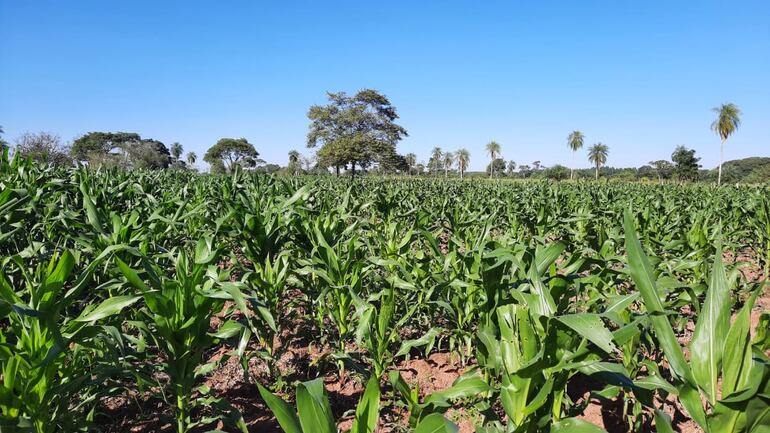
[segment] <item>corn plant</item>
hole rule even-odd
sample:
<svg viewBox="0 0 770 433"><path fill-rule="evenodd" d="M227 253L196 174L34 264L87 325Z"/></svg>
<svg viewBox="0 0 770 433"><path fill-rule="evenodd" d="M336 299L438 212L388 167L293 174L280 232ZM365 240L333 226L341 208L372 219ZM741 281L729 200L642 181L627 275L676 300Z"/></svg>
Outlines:
<svg viewBox="0 0 770 433"><path fill-rule="evenodd" d="M626 212L624 222L630 273L642 297L659 345L668 362L677 397L692 418L705 432L759 432L770 427L770 399L766 399L767 385L770 374L770 364L762 359L754 359L749 326L750 312L759 291L752 295L731 323L730 312L733 301L730 295L730 287L722 261L721 246L717 247L711 274L711 279L690 346L690 360L686 359L675 337L657 290L654 272L649 260L641 248L630 212ZM661 422L665 422L665 418L658 418Z"/></svg>
<svg viewBox="0 0 770 433"><path fill-rule="evenodd" d="M212 316L223 309L225 300L241 296L233 285L221 286L220 275L214 263L221 252L212 245L212 237L204 238L198 241L191 259L183 248L172 258L174 267L171 277L155 262L147 258L143 260L143 271L142 275L117 258L117 265L129 284L139 291L145 305L143 312L145 320L132 322L166 357L161 364L163 370L168 376L174 406L176 429L178 433L186 432L197 425L212 421L209 417L193 420L193 411L199 403L205 402L205 398L195 399L195 383L197 378L211 368L204 363L204 352L222 339L231 337L239 333L241 325L229 320L215 333L208 332ZM246 431L244 422L238 417L236 422L241 430ZM205 394L205 389L198 389L198 393Z"/></svg>
<svg viewBox="0 0 770 433"><path fill-rule="evenodd" d="M40 264L29 269L29 265L20 255L13 256L4 261L0 274L0 316L7 323L0 328L0 359L3 365L0 389L0 428L21 431L30 430L39 433L82 428L92 419L82 412L85 405L81 404L73 411L70 405L73 399L86 395L97 386L92 375L96 376L94 354L89 348L104 330L96 322L114 315L138 300L138 296L119 296L108 298L100 303L81 307L79 316L70 315L68 311L90 285L92 273L106 254L96 259L71 281L78 260L69 250L52 256L47 266ZM84 402L93 400L93 395Z"/></svg>

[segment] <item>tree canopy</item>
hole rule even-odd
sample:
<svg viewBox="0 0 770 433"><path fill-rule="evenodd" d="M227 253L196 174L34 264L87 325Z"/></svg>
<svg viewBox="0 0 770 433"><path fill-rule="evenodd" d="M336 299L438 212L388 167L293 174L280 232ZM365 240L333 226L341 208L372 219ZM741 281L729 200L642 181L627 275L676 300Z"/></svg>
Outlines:
<svg viewBox="0 0 770 433"><path fill-rule="evenodd" d="M356 165L365 168L375 162L380 162L385 159L393 159L396 152L396 144L404 137L408 135L406 130L395 122L398 117L396 110L385 96L373 89L364 89L349 97L345 92L328 93L329 103L325 105L315 105L309 108L308 117L311 121L307 138L307 146L311 148L321 145L317 153L319 165L338 168L351 165L351 173L354 177Z"/></svg>
<svg viewBox="0 0 770 433"><path fill-rule="evenodd" d="M90 132L74 140L70 149L70 155L74 160L96 165L107 164L128 167L153 169L168 168L171 161L171 155L167 147L160 141L152 139L143 139L138 133L122 132Z"/></svg>
<svg viewBox="0 0 770 433"><path fill-rule="evenodd" d="M695 149L688 149L683 146L678 146L672 154L671 158L674 164L674 172L678 180L682 181L687 180L693 181L698 179L698 170L700 167L699 163L700 158L695 158Z"/></svg>
<svg viewBox="0 0 770 433"><path fill-rule="evenodd" d="M204 161L208 162L211 166L211 172L217 172L222 171L230 173L238 166L245 167L254 167L261 161L258 159L259 154L251 143L244 138L235 139L233 138L221 138L215 145L208 149L204 157Z"/></svg>

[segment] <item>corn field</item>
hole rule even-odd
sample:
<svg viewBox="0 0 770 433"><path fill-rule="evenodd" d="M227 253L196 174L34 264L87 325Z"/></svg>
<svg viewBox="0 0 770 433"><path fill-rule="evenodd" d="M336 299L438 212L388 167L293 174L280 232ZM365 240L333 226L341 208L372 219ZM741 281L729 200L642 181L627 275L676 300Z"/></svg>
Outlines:
<svg viewBox="0 0 770 433"><path fill-rule="evenodd" d="M683 431L685 425L710 433L770 431L770 317L764 280L770 266L770 187L716 187L711 186L362 178L354 181L328 177L274 177L241 172L225 177L178 171L99 171L48 167L5 155L0 164L0 432L148 431L282 431L289 433L375 432L455 432L461 423L480 433L523 432ZM410 362L445 353L458 375L449 386L427 392L405 373ZM612 406L618 426L602 425L584 416L590 405ZM344 399L330 391L337 382L356 390ZM225 386L211 384L227 368L234 372Z"/></svg>

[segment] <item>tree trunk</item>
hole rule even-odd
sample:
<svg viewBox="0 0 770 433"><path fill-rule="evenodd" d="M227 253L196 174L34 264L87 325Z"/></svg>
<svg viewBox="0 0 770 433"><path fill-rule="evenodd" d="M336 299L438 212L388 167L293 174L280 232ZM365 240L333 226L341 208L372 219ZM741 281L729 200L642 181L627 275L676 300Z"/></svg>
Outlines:
<svg viewBox="0 0 770 433"><path fill-rule="evenodd" d="M595 179L598 180L599 172L599 164L597 164L595 170Z"/></svg>
<svg viewBox="0 0 770 433"><path fill-rule="evenodd" d="M460 170L461 178L461 180L464 179L464 170L462 167Z"/></svg>
<svg viewBox="0 0 770 433"><path fill-rule="evenodd" d="M336 165L335 167L336 177L339 177L340 175L340 169L339 165Z"/></svg>
<svg viewBox="0 0 770 433"><path fill-rule="evenodd" d="M352 162L351 169L351 178L352 180L355 176L355 162Z"/></svg>
<svg viewBox="0 0 770 433"><path fill-rule="evenodd" d="M718 171L718 186L722 185L721 184L722 167L723 159L723 155L724 139L721 140L720 149L720 161Z"/></svg>
<svg viewBox="0 0 770 433"><path fill-rule="evenodd" d="M448 168L445 167L445 178L449 177L448 176Z"/></svg>
<svg viewBox="0 0 770 433"><path fill-rule="evenodd" d="M572 156L571 166L570 173L570 180L573 180L574 168L575 151L573 151Z"/></svg>

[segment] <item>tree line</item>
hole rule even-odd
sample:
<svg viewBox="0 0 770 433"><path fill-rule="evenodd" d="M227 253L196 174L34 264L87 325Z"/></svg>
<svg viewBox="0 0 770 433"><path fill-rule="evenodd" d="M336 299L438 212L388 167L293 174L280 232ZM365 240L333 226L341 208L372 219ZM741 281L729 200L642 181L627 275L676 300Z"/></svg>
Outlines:
<svg viewBox="0 0 770 433"><path fill-rule="evenodd" d="M457 175L463 180L469 167L471 155L465 147L450 152L434 146L427 163L419 162L414 152L402 155L397 152L397 143L409 135L407 130L396 122L399 117L395 108L386 96L373 89L364 89L350 96L344 92L327 93L328 104L311 106L307 114L310 122L305 146L316 151L314 156L306 157L295 150L289 151L287 166L265 163L253 144L244 138L220 138L203 156L212 173L228 173L238 169L257 170L269 173L308 174L348 173L352 178L361 173L419 175ZM14 150L22 156L45 161L58 165L86 164L92 167L114 166L129 169L194 169L198 158L195 152L188 152L183 158L184 148L178 141L168 147L160 141L128 132L90 132L74 140L71 145L63 145L59 136L48 132L32 133L27 132L16 138ZM662 182L666 180L693 181L712 177L701 169L694 151L679 145L672 154L671 161L656 160L636 169L615 169L606 167L609 156L609 146L600 141L588 147L587 158L593 167L593 178L606 177L630 178L632 170L635 178L653 177ZM579 130L573 130L567 137L567 145L571 151L572 163L569 169L561 165L546 168L538 161L528 164L518 164L513 160L504 160L501 143L490 141L485 148L489 161L485 172L489 177L548 178L559 180L589 177L587 171L574 169L576 153L585 146L586 136ZM710 127L720 137L720 162L716 176L716 184L721 184L725 141L739 128L741 112L735 104L727 103L713 109L718 116ZM7 148L11 146L0 136L0 146Z"/></svg>

